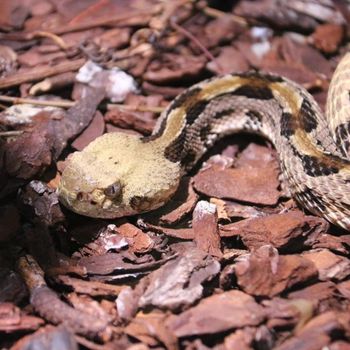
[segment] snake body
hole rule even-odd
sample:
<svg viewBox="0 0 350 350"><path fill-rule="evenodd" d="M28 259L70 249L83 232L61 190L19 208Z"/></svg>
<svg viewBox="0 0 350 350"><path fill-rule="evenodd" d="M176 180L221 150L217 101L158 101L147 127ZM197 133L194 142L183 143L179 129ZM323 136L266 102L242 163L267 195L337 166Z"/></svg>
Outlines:
<svg viewBox="0 0 350 350"><path fill-rule="evenodd" d="M216 141L226 135L243 131L263 135L272 141L278 153L282 174L289 185L290 193L300 204L311 212L327 219L331 222L346 229L350 229L350 164L348 151L350 143L350 53L343 57L332 78L327 99L326 114L322 112L312 96L301 86L285 78L271 74L252 72L226 75L209 79L190 87L173 100L160 117L152 135L144 138L120 133L107 133L96 139L81 152L74 153L70 158L62 176L58 191L61 202L75 212L92 217L112 218L141 213L158 208L168 201L177 188L182 175L191 168Z"/></svg>

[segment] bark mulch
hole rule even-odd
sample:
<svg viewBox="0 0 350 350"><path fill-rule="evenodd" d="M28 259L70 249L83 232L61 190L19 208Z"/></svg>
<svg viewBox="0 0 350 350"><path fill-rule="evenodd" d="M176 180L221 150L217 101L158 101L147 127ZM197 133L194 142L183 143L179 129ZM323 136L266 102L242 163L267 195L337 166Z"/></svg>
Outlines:
<svg viewBox="0 0 350 350"><path fill-rule="evenodd" d="M148 214L106 221L81 217L60 206L55 190L67 157L103 133L115 131L143 135L150 134L161 111L180 92L195 83L212 76L238 71L261 70L283 75L307 88L324 109L330 79L339 59L347 52L350 35L350 6L346 0L312 0L212 1L176 0L172 1L54 0L2 0L0 6L0 349L124 349L135 350L158 349L211 349L350 350L350 235L302 209L289 197L288 186L282 182L276 153L269 141L250 135L231 136L218 143L182 181L178 192L165 207Z"/></svg>

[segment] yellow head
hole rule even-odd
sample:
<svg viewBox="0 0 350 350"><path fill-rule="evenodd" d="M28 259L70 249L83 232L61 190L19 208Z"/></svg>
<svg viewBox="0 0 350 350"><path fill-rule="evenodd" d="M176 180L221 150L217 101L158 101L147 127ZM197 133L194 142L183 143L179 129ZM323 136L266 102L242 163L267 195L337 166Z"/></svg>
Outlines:
<svg viewBox="0 0 350 350"><path fill-rule="evenodd" d="M78 214L99 218L114 218L141 213L155 209L163 205L176 190L178 186L181 169L179 164L171 162L165 158L162 147L155 141L145 142L136 136L119 133L109 133L103 135L92 142L82 152L75 152L67 161L67 165L64 171L58 189L59 200L67 207Z"/></svg>

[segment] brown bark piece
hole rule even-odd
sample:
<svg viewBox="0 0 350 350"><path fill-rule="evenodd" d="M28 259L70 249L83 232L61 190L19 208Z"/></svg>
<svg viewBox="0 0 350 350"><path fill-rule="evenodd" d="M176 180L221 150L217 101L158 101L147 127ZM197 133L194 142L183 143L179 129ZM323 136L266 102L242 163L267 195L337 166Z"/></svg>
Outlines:
<svg viewBox="0 0 350 350"><path fill-rule="evenodd" d="M72 148L73 146L76 150L80 151L84 148L92 141L97 137L102 135L105 127L103 116L99 111L97 111L94 116L91 122L87 128L72 142Z"/></svg>
<svg viewBox="0 0 350 350"><path fill-rule="evenodd" d="M344 34L344 30L342 26L334 24L325 24L317 27L314 33L311 35L310 40L314 45L318 49L326 53L334 53L337 49L343 38Z"/></svg>
<svg viewBox="0 0 350 350"><path fill-rule="evenodd" d="M125 27L127 28L116 28L104 31L101 35L96 36L93 40L97 45L101 46L104 50L111 48L116 49L126 45L129 43L131 32L130 28Z"/></svg>
<svg viewBox="0 0 350 350"><path fill-rule="evenodd" d="M222 255L220 248L220 238L218 230L218 219L216 207L215 205L205 201L199 201L194 209L193 216L192 225L194 233L194 239L198 248L199 249L213 256L220 258Z"/></svg>
<svg viewBox="0 0 350 350"><path fill-rule="evenodd" d="M246 71L249 69L249 65L246 59L242 53L238 50L230 46L226 46L221 48L219 56L215 57L215 61L208 62L207 67L211 72L218 74L229 74L229 73ZM236 58L233 60L232 58Z"/></svg>
<svg viewBox="0 0 350 350"><path fill-rule="evenodd" d="M228 16L221 16L212 20L204 27L205 41L205 46L209 48L226 42L230 42L232 39L242 31L242 27L239 25Z"/></svg>
<svg viewBox="0 0 350 350"><path fill-rule="evenodd" d="M123 110L123 108L113 107L113 105L110 105L107 112L104 117L106 122L109 122L116 126L123 128L136 130L143 134L147 135L151 133L155 125L156 120L157 116L155 113L147 111L148 112L141 112L141 110L149 108L149 109L162 107L164 98L161 94L157 95L145 96L136 95L130 92L126 97L125 101L125 105L131 106L135 108L135 109L139 108L140 112L136 111L135 112Z"/></svg>
<svg viewBox="0 0 350 350"><path fill-rule="evenodd" d="M163 84L167 83L181 79L187 79L197 75L203 70L205 65L205 61L204 57L196 56L188 56L171 54L163 55L165 61L161 62L152 62L149 66L147 70L144 75L144 79L152 83Z"/></svg>
<svg viewBox="0 0 350 350"><path fill-rule="evenodd" d="M102 228L100 228L98 224L94 227L96 231L91 230L91 224L87 228L89 232L85 232L86 236L92 236L98 229L98 237L91 242L85 244L86 251L91 250L96 255L101 255L105 254L109 251L118 251L127 250L133 253L146 253L152 250L155 246L155 242L151 235L145 233L140 229L124 220L120 220L117 224L111 224Z"/></svg>
<svg viewBox="0 0 350 350"><path fill-rule="evenodd" d="M278 190L279 183L277 170L270 167L251 170L239 168L240 169L226 169L222 170L212 166L211 168L200 172L194 177L194 186L196 190L208 196L233 199L262 205L275 205L279 199L280 193Z"/></svg>
<svg viewBox="0 0 350 350"><path fill-rule="evenodd" d="M324 233L316 237L314 237L311 243L311 247L316 249L317 248L324 248L341 254L345 254L349 253L349 247L350 239L348 235L338 236L331 235L331 234Z"/></svg>
<svg viewBox="0 0 350 350"><path fill-rule="evenodd" d="M350 344L348 342L344 341L336 341L328 346L329 350L350 350Z"/></svg>
<svg viewBox="0 0 350 350"><path fill-rule="evenodd" d="M254 340L255 333L255 329L250 327L245 327L247 328L237 330L226 337L225 336L224 343L224 349L227 350L235 349L246 350L251 350L253 349L252 344Z"/></svg>
<svg viewBox="0 0 350 350"><path fill-rule="evenodd" d="M255 144L251 144L240 154L236 162L236 169L228 168L232 162L231 158L215 156L209 159L209 166L198 173L194 178L194 185L197 190L209 196L224 198L229 198L262 205L271 205L276 204L280 195L279 189L279 166L271 150Z"/></svg>
<svg viewBox="0 0 350 350"><path fill-rule="evenodd" d="M96 281L87 281L80 279L64 275L60 275L55 279L65 285L71 287L76 293L85 294L92 296L109 296L107 297L116 296L119 294L123 287L119 286L110 285L105 283L101 283Z"/></svg>
<svg viewBox="0 0 350 350"><path fill-rule="evenodd" d="M186 240L190 240L194 239L194 233L193 228L169 228L150 224L146 224L146 227L155 232L163 234L167 236L179 239Z"/></svg>
<svg viewBox="0 0 350 350"><path fill-rule="evenodd" d="M242 328L248 326L252 326L260 324L265 319L265 310L249 295L237 290L234 290L211 296L202 300L198 305L178 315L171 315L166 322L166 326L178 337L184 337L203 334L213 334L222 332L237 328Z"/></svg>
<svg viewBox="0 0 350 350"><path fill-rule="evenodd" d="M52 189L48 188L46 184L39 181L33 180L22 190L20 191L19 198L20 207L23 213L28 217L32 219L39 219L41 223L47 226L54 226L55 224L62 223L65 219L63 212L59 203L57 193Z"/></svg>
<svg viewBox="0 0 350 350"><path fill-rule="evenodd" d="M307 68L299 63L293 62L275 61L269 62L271 61L265 61L262 66L262 69L268 71L277 75L283 76L292 80L302 85L307 84L308 87L312 87L314 86L318 88L319 82L317 74Z"/></svg>
<svg viewBox="0 0 350 350"><path fill-rule="evenodd" d="M145 314L140 313L131 321L125 329L126 334L139 340L148 345L152 347L162 344L169 350L175 350L179 349L176 337L165 327L164 322L166 318L165 314L158 312L153 312Z"/></svg>
<svg viewBox="0 0 350 350"><path fill-rule="evenodd" d="M125 262L124 260L130 261L130 256L129 259L125 259L121 253L109 253L101 255L93 255L89 257L85 257L81 258L78 262L78 266L82 267L86 269L87 273L95 275L108 275L114 273L118 275L123 273L127 274L131 272L135 274L135 276L137 272L149 271L154 269L162 265L170 259L174 257L171 256L157 261L152 260L148 262L139 263L138 264L136 260L135 263Z"/></svg>
<svg viewBox="0 0 350 350"><path fill-rule="evenodd" d="M4 302L0 304L0 332L12 333L20 331L32 331L37 329L44 324L44 320L38 317L33 316L22 313L18 307L11 303L4 303Z"/></svg>
<svg viewBox="0 0 350 350"><path fill-rule="evenodd" d="M55 324L61 323L75 332L92 338L98 338L105 341L109 339L111 335L111 330L108 326L108 320L96 317L96 316L80 310L77 310L60 300L58 296L46 286L34 288L31 292L31 303L37 312L46 319Z"/></svg>
<svg viewBox="0 0 350 350"><path fill-rule="evenodd" d="M28 180L34 176L41 173L51 164L52 160L56 160L66 145L69 139L81 132L89 123L95 112L97 106L104 97L104 92L91 89L89 89L86 96L78 102L65 113L64 118L62 114L60 119L54 118L44 115L43 120L36 125L32 131L20 135L16 140L5 145L6 159L6 169L9 175L16 178Z"/></svg>
<svg viewBox="0 0 350 350"><path fill-rule="evenodd" d="M350 320L347 314L330 311L319 315L314 318L298 331L297 334L280 345L275 348L278 350L319 350L328 345L331 341L331 335L335 332L340 332L344 331L344 324Z"/></svg>
<svg viewBox="0 0 350 350"><path fill-rule="evenodd" d="M252 18L260 20L264 22L272 23L279 28L299 28L301 31L314 29L318 24L318 20L334 22L335 23L342 23L343 19L339 12L325 4L317 2L300 2L292 3L285 1L264 0L259 2L245 1L241 2L235 9L235 13L246 18Z"/></svg>
<svg viewBox="0 0 350 350"><path fill-rule="evenodd" d="M261 247L255 251L246 256L242 256L239 261L235 264L235 270L239 286L247 293L252 295L272 297L296 285L313 279L317 277L317 270L313 263L307 259L296 255L287 255L283 256L279 255L277 250L271 246L266 245Z"/></svg>
<svg viewBox="0 0 350 350"><path fill-rule="evenodd" d="M250 143L238 156L235 162L235 166L238 168L244 168L255 169L269 167L277 169L280 166L276 158L276 152L272 149L265 146L258 145L254 143Z"/></svg>
<svg viewBox="0 0 350 350"><path fill-rule="evenodd" d="M12 29L16 28L18 29L22 27L24 22L26 18L29 14L29 6L23 3L19 0L12 1L10 0L6 0L1 2L0 11L0 28L6 31L12 28Z"/></svg>
<svg viewBox="0 0 350 350"><path fill-rule="evenodd" d="M168 203L164 206L158 211L161 215L159 219L160 223L167 225L171 225L175 224L181 220L194 209L195 206L199 197L194 190L192 185L192 181L190 177L185 176L180 180L180 184L178 189L175 194Z"/></svg>
<svg viewBox="0 0 350 350"><path fill-rule="evenodd" d="M345 298L350 299L350 281L348 280L343 282L342 282L338 284L337 285L336 287L337 289Z"/></svg>
<svg viewBox="0 0 350 350"><path fill-rule="evenodd" d="M255 218L260 217L265 215L263 211L256 207L247 205L240 204L233 201L230 201L226 200L228 201L223 201L224 210L227 216L231 218L237 217L240 218Z"/></svg>
<svg viewBox="0 0 350 350"><path fill-rule="evenodd" d="M276 297L271 300L266 300L262 303L267 313L267 319L268 317L267 326L268 328L273 329L284 327L294 327L292 328L303 326L306 322L310 320L314 313L315 305L314 301L303 299L296 299L288 300Z"/></svg>
<svg viewBox="0 0 350 350"><path fill-rule="evenodd" d="M245 246L251 250L256 249L264 245L269 244L279 249L288 248L294 249L305 245L309 245L308 242L312 241L328 228L328 223L324 220L320 218L311 216L306 216L300 211L295 210L281 214L273 214L268 216L244 220L236 223L226 225L220 227L220 236L225 237L240 236Z"/></svg>
<svg viewBox="0 0 350 350"><path fill-rule="evenodd" d="M116 232L117 232L128 241L131 251L135 253L145 253L149 251L153 248L155 244L154 240L150 236L150 235L145 233L141 230L135 226L127 222L121 224L116 227Z"/></svg>
<svg viewBox="0 0 350 350"><path fill-rule="evenodd" d="M42 328L33 334L24 337L14 344L11 348L11 350L36 349L55 349L58 345L61 349L74 350L78 350L78 345L75 338L73 333L67 328L63 326L56 327L49 325Z"/></svg>
<svg viewBox="0 0 350 350"><path fill-rule="evenodd" d="M149 276L149 285L140 299L139 304L140 307L155 306L155 307L164 308L175 310L182 306L188 306L192 304L202 296L203 288L202 283L214 277L220 271L220 264L208 255L197 249L189 249L177 258L167 263L159 269L153 272Z"/></svg>
<svg viewBox="0 0 350 350"><path fill-rule="evenodd" d="M338 281L346 278L350 273L350 260L344 257L337 255L330 251L326 249L316 249L318 250L308 251L303 253L302 256L307 259L314 263L319 273L319 278L321 281L332 280Z"/></svg>
<svg viewBox="0 0 350 350"><path fill-rule="evenodd" d="M337 285L332 282L328 281L326 282L321 282L314 284L302 289L289 293L288 296L289 299L299 299L308 300L312 302L317 304L317 308L321 311L327 310L338 304L337 296L336 295Z"/></svg>

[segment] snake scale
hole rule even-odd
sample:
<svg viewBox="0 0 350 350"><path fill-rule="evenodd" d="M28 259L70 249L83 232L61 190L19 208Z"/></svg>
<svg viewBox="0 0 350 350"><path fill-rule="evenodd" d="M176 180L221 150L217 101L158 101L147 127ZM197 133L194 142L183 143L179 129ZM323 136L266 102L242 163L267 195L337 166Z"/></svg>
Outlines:
<svg viewBox="0 0 350 350"><path fill-rule="evenodd" d="M181 176L190 169L216 141L226 135L243 131L262 135L271 140L277 150L282 173L289 186L290 192L301 206L339 226L350 231L350 52L342 58L332 78L327 98L326 113L322 112L312 96L301 86L290 80L273 74L253 72L237 73L209 79L192 86L175 98L161 115L151 136L143 137L121 133L107 133L94 140L83 151L74 153L67 162L58 190L60 200L65 206L82 215L101 218L113 218L141 213L158 208L168 201L177 189Z"/></svg>

